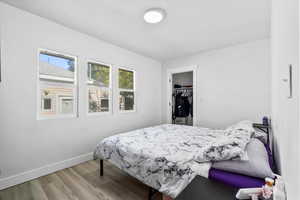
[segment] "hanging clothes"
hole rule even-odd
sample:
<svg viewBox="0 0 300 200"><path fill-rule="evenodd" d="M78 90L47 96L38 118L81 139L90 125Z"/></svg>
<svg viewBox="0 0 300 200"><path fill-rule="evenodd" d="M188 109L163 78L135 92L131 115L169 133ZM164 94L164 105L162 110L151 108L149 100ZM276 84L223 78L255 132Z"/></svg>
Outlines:
<svg viewBox="0 0 300 200"><path fill-rule="evenodd" d="M188 117L190 113L191 108L190 108L191 106L189 101L188 96L183 96L183 93L179 92L181 93L176 94L175 99L175 111L174 113L175 117Z"/></svg>

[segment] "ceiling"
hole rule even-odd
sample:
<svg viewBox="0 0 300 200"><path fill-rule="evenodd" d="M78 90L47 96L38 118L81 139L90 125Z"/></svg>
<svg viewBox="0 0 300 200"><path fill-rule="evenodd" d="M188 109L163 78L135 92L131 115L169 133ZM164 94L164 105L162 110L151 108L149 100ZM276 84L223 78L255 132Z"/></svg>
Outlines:
<svg viewBox="0 0 300 200"><path fill-rule="evenodd" d="M0 0L9 4L56 22L63 25L98 38L108 42L152 58L162 61L193 54L202 51L213 49L244 42L265 38L269 36L270 28L270 8L271 0L50 0ZM143 20L143 15L144 11L152 7L159 7L164 8L167 12L167 17L161 24L146 24Z"/></svg>

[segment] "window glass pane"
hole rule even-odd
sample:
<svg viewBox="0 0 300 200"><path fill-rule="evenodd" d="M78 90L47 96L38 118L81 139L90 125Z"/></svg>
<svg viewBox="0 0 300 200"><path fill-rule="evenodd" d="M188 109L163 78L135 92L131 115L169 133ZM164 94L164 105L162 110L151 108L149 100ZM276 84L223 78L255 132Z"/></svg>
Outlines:
<svg viewBox="0 0 300 200"><path fill-rule="evenodd" d="M134 110L134 92L122 91L120 93L119 100L119 104L121 112L123 109L123 111Z"/></svg>
<svg viewBox="0 0 300 200"><path fill-rule="evenodd" d="M73 114L74 112L73 103L74 95L73 88L66 85L48 84L41 87L41 116L51 116L59 114Z"/></svg>
<svg viewBox="0 0 300 200"><path fill-rule="evenodd" d="M97 86L104 87L109 87L110 75L110 68L109 66L93 63L89 63L88 66L89 67L88 72L88 76L90 81L89 83Z"/></svg>
<svg viewBox="0 0 300 200"><path fill-rule="evenodd" d="M90 113L101 112L108 112L109 110L109 89L105 88L97 87L93 86L89 86L88 90L89 104L89 111Z"/></svg>
<svg viewBox="0 0 300 200"><path fill-rule="evenodd" d="M126 70L122 69L119 69L119 88L126 89L134 89L134 73L135 72Z"/></svg>
<svg viewBox="0 0 300 200"><path fill-rule="evenodd" d="M44 98L44 104L43 109L46 110L50 110L52 106L50 105L52 105L51 100L51 98Z"/></svg>
<svg viewBox="0 0 300 200"><path fill-rule="evenodd" d="M60 112L62 114L72 114L73 112L73 99L69 97L61 97L60 100L60 107L61 105Z"/></svg>
<svg viewBox="0 0 300 200"><path fill-rule="evenodd" d="M74 79L75 63L74 65L75 61L73 58L70 58L58 55L46 53L47 52L40 52L39 57L39 71L40 75L47 75L53 77L58 77L65 78Z"/></svg>

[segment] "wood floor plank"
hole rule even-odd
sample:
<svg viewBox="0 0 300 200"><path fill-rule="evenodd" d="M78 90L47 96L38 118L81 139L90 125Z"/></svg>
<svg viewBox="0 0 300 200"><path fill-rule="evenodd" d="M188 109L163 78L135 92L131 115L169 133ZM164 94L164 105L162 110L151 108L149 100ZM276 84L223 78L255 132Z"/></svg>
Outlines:
<svg viewBox="0 0 300 200"><path fill-rule="evenodd" d="M69 168L70 169L67 169L57 172L58 175L64 183L65 184L71 189L73 193L75 193L78 198L83 200L87 199L92 200L105 200L105 199L104 195L95 190L91 185L78 175L77 175L75 171Z"/></svg>
<svg viewBox="0 0 300 200"><path fill-rule="evenodd" d="M55 174L51 174L40 178L39 181L43 189L43 190L47 196L48 200L54 200L58 199L67 200L73 200L73 198L71 198L68 196L68 192L65 191L66 186L62 187L61 187L55 183L53 176L55 176Z"/></svg>
<svg viewBox="0 0 300 200"><path fill-rule="evenodd" d="M81 166L79 167L73 167L74 171L82 177L88 182L95 187L96 186L100 186L105 183L107 183L111 181L109 177L107 176L100 177L97 171L91 171L90 173L86 173L83 171ZM85 167L89 168L92 166L87 165Z"/></svg>
<svg viewBox="0 0 300 200"><path fill-rule="evenodd" d="M16 194L15 198L17 199L28 200L33 200L33 198L30 186L30 182L27 182L23 183L17 186L17 187L15 191L15 196Z"/></svg>
<svg viewBox="0 0 300 200"><path fill-rule="evenodd" d="M80 200L79 199L74 192L73 193L71 189L70 189L68 185L64 184L64 183L56 173L55 173L48 176L48 180L51 184L52 185L56 186L54 187L56 188L66 196L68 197L68 199L76 200Z"/></svg>
<svg viewBox="0 0 300 200"><path fill-rule="evenodd" d="M76 166L53 173L19 185L14 186L0 191L0 200L147 200L147 198L149 187L141 183L141 182L130 176L108 162L104 162L104 176L100 177L99 174L99 161L93 161L89 161ZM161 196L158 194L156 200L161 200Z"/></svg>
<svg viewBox="0 0 300 200"><path fill-rule="evenodd" d="M125 184L127 189L139 194L140 197L147 197L149 187L148 187L136 179L131 177L130 176L111 164L107 162L103 162L105 163L104 168L104 176L102 177L107 177L108 179L113 181L116 182L120 182L122 186L123 184L124 186ZM94 161L90 161L89 164L90 164L94 167L99 167L99 165L98 163Z"/></svg>
<svg viewBox="0 0 300 200"><path fill-rule="evenodd" d="M40 183L36 178L35 180L31 181L31 192L34 200L49 200L42 187Z"/></svg>
<svg viewBox="0 0 300 200"><path fill-rule="evenodd" d="M0 200L14 200L16 199L15 195L15 191L17 187L18 186L13 186L15 187L6 188L8 189L2 190L0 192Z"/></svg>

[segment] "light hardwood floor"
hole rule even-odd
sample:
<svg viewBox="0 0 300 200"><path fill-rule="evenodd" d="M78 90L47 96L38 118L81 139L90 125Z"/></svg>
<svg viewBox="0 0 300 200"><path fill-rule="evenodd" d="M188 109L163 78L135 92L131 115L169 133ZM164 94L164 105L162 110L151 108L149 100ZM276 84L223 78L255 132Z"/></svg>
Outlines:
<svg viewBox="0 0 300 200"><path fill-rule="evenodd" d="M147 200L149 188L140 182L126 174L114 166L104 161L104 176L99 178L99 161L88 161L88 162L47 175L4 190L0 190L0 200ZM160 200L161 196L157 195L156 200Z"/></svg>

